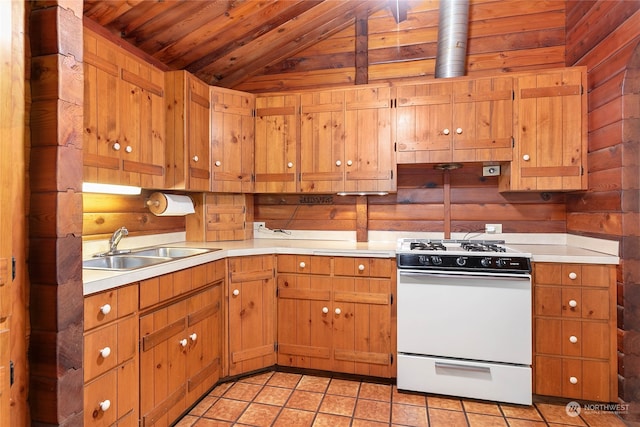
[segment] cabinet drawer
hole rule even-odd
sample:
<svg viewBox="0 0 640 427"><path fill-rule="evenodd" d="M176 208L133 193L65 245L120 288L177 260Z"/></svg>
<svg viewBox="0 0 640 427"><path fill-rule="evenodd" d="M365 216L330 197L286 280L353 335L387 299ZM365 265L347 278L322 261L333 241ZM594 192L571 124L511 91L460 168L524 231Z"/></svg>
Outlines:
<svg viewBox="0 0 640 427"><path fill-rule="evenodd" d="M86 331L98 326L103 325L132 313L137 310L138 302L138 291L137 284L135 284L89 296L84 299L84 330Z"/></svg>
<svg viewBox="0 0 640 427"><path fill-rule="evenodd" d="M608 362L544 356L537 356L535 362L535 393L544 395L583 399L601 402L610 402L615 399L611 391L609 383L609 374L610 366Z"/></svg>
<svg viewBox="0 0 640 427"><path fill-rule="evenodd" d="M137 426L137 410L138 376L136 362L131 360L121 366L86 384L84 388L84 426L111 426L117 419L124 418L123 422L118 422L118 425L126 425L131 422L129 418L136 421ZM107 400L109 409L102 409Z"/></svg>
<svg viewBox="0 0 640 427"><path fill-rule="evenodd" d="M85 381L92 379L101 374L109 370L128 359L133 358L136 352L137 334L136 318L131 316L118 322L102 328L96 329L85 335L84 340L84 373Z"/></svg>
<svg viewBox="0 0 640 427"><path fill-rule="evenodd" d="M605 359L609 358L610 347L609 324L604 322L591 322L575 320L541 319L537 318L535 324L536 329L535 348L536 353L541 354Z"/></svg>
<svg viewBox="0 0 640 427"><path fill-rule="evenodd" d="M392 260L384 258L361 258L339 257L334 257L334 274L337 276L357 276L390 278L393 272Z"/></svg>
<svg viewBox="0 0 640 427"><path fill-rule="evenodd" d="M558 287L536 286L534 291L535 297L535 314L538 316L551 316L602 320L606 320L611 317L610 308L610 297L608 289L583 288L570 286Z"/></svg>
<svg viewBox="0 0 640 427"><path fill-rule="evenodd" d="M605 265L579 264L562 264L562 285L574 285L600 287L608 287L611 281L610 278L610 267Z"/></svg>
<svg viewBox="0 0 640 427"><path fill-rule="evenodd" d="M277 268L278 272L307 274L324 275L330 275L331 271L331 257L325 256L307 256L285 255L278 255L277 262Z"/></svg>

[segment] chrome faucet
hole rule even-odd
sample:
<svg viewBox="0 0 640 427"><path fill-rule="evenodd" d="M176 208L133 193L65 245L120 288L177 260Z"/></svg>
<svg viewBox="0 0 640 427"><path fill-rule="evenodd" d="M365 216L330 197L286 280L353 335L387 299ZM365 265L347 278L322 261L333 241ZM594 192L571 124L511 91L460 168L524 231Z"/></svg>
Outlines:
<svg viewBox="0 0 640 427"><path fill-rule="evenodd" d="M109 240L109 250L108 254L126 253L130 251L127 250L117 250L117 246L123 237L128 235L128 229L123 226L114 232Z"/></svg>

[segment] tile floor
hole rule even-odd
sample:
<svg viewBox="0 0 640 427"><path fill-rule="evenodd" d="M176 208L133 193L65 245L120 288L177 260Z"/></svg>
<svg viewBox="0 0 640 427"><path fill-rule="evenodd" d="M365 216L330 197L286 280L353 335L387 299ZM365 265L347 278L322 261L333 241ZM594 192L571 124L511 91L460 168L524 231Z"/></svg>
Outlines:
<svg viewBox="0 0 640 427"><path fill-rule="evenodd" d="M536 403L531 407L460 399L432 395L400 393L391 385L281 372L265 372L233 382L221 384L209 393L205 398L176 424L180 427L192 426L197 427L230 426L342 427L412 426L449 427L463 426L474 427L552 427L569 426L614 427L627 425L611 413L583 413L578 417L567 416L564 404Z"/></svg>

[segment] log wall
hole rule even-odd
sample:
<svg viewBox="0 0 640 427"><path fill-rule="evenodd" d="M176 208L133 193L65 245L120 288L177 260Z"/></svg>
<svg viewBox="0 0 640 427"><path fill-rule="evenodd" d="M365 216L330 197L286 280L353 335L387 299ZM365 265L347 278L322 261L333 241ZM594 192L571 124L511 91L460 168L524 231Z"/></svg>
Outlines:
<svg viewBox="0 0 640 427"><path fill-rule="evenodd" d="M640 361L640 249L640 3L636 1L600 1L571 1L567 3L567 65L586 65L588 69L589 135L589 192L567 195L567 230L571 233L619 240L621 261L618 270L618 306L619 394L622 401L630 403L629 413L623 416L630 421L640 421L640 379L638 375Z"/></svg>

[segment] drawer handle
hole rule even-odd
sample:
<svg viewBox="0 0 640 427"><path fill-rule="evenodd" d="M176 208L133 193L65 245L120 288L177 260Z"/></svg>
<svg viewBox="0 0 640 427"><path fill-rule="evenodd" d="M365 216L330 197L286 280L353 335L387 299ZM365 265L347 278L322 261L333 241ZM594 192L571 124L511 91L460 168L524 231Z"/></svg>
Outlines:
<svg viewBox="0 0 640 427"><path fill-rule="evenodd" d="M338 315L342 314L341 313L341 309L340 308L336 308L335 310L335 314Z"/></svg>
<svg viewBox="0 0 640 427"><path fill-rule="evenodd" d="M133 150L134 149L130 146L126 146L125 149L125 150L127 153L131 153Z"/></svg>
<svg viewBox="0 0 640 427"><path fill-rule="evenodd" d="M238 296L240 292L238 289L234 289L232 293L234 296Z"/></svg>
<svg viewBox="0 0 640 427"><path fill-rule="evenodd" d="M524 156L522 157L524 161L528 161L530 160L530 156L528 154L524 154L526 155L522 155Z"/></svg>
<svg viewBox="0 0 640 427"><path fill-rule="evenodd" d="M106 315L110 313L111 311L111 306L110 304L106 304L100 307L100 312L104 315Z"/></svg>
<svg viewBox="0 0 640 427"><path fill-rule="evenodd" d="M217 160L219 161L215 161L214 165L217 167L220 167L221 165L221 161Z"/></svg>
<svg viewBox="0 0 640 427"><path fill-rule="evenodd" d="M569 341L574 344L577 343L578 340L577 337L572 335L572 336L569 337Z"/></svg>
<svg viewBox="0 0 640 427"><path fill-rule="evenodd" d="M330 311L329 310L328 307L323 307L322 310L323 313L326 314Z"/></svg>
<svg viewBox="0 0 640 427"><path fill-rule="evenodd" d="M110 400L107 399L99 403L100 410L103 412L105 412L110 408L111 404Z"/></svg>
<svg viewBox="0 0 640 427"><path fill-rule="evenodd" d="M456 134L462 134L463 130L462 128L457 128L456 130Z"/></svg>
<svg viewBox="0 0 640 427"><path fill-rule="evenodd" d="M445 135L449 135L450 134L450 130L448 128L444 128L446 129L443 129L442 133Z"/></svg>
<svg viewBox="0 0 640 427"><path fill-rule="evenodd" d="M197 334L195 333L193 333L189 335L189 337L194 343L197 339Z"/></svg>
<svg viewBox="0 0 640 427"><path fill-rule="evenodd" d="M574 272L570 272L568 276L571 280L575 280L577 278L577 274Z"/></svg>
<svg viewBox="0 0 640 427"><path fill-rule="evenodd" d="M199 157L196 155L192 157L192 160L197 163L199 161Z"/></svg>
<svg viewBox="0 0 640 427"><path fill-rule="evenodd" d="M338 159L335 163L337 167L341 166L342 162L339 160Z"/></svg>
<svg viewBox="0 0 640 427"><path fill-rule="evenodd" d="M116 142L112 145L113 150L118 151L119 151L121 147L120 143Z"/></svg>
<svg viewBox="0 0 640 427"><path fill-rule="evenodd" d="M186 338L183 339L179 341L180 346L184 348L185 347L187 346L188 342Z"/></svg>
<svg viewBox="0 0 640 427"><path fill-rule="evenodd" d="M99 351L100 355L102 358L106 358L110 356L111 352L111 351L110 347L107 346Z"/></svg>
<svg viewBox="0 0 640 427"><path fill-rule="evenodd" d="M362 264L361 263L358 267L359 272L360 271L364 271L365 270L365 266Z"/></svg>
<svg viewBox="0 0 640 427"><path fill-rule="evenodd" d="M300 262L299 266L300 268L304 268L306 267L306 263L304 262Z"/></svg>
<svg viewBox="0 0 640 427"><path fill-rule="evenodd" d="M569 301L568 305L573 308L577 307L577 303L575 299L574 301L573 299Z"/></svg>
<svg viewBox="0 0 640 427"><path fill-rule="evenodd" d="M353 165L353 161L352 160L348 160L347 162L347 166L351 166Z"/></svg>
<svg viewBox="0 0 640 427"><path fill-rule="evenodd" d="M572 376L571 378L570 376L569 382L572 384L576 384L578 383L578 379L577 378Z"/></svg>
<svg viewBox="0 0 640 427"><path fill-rule="evenodd" d="M288 168L293 168L294 165L293 162L288 162L287 165Z"/></svg>

